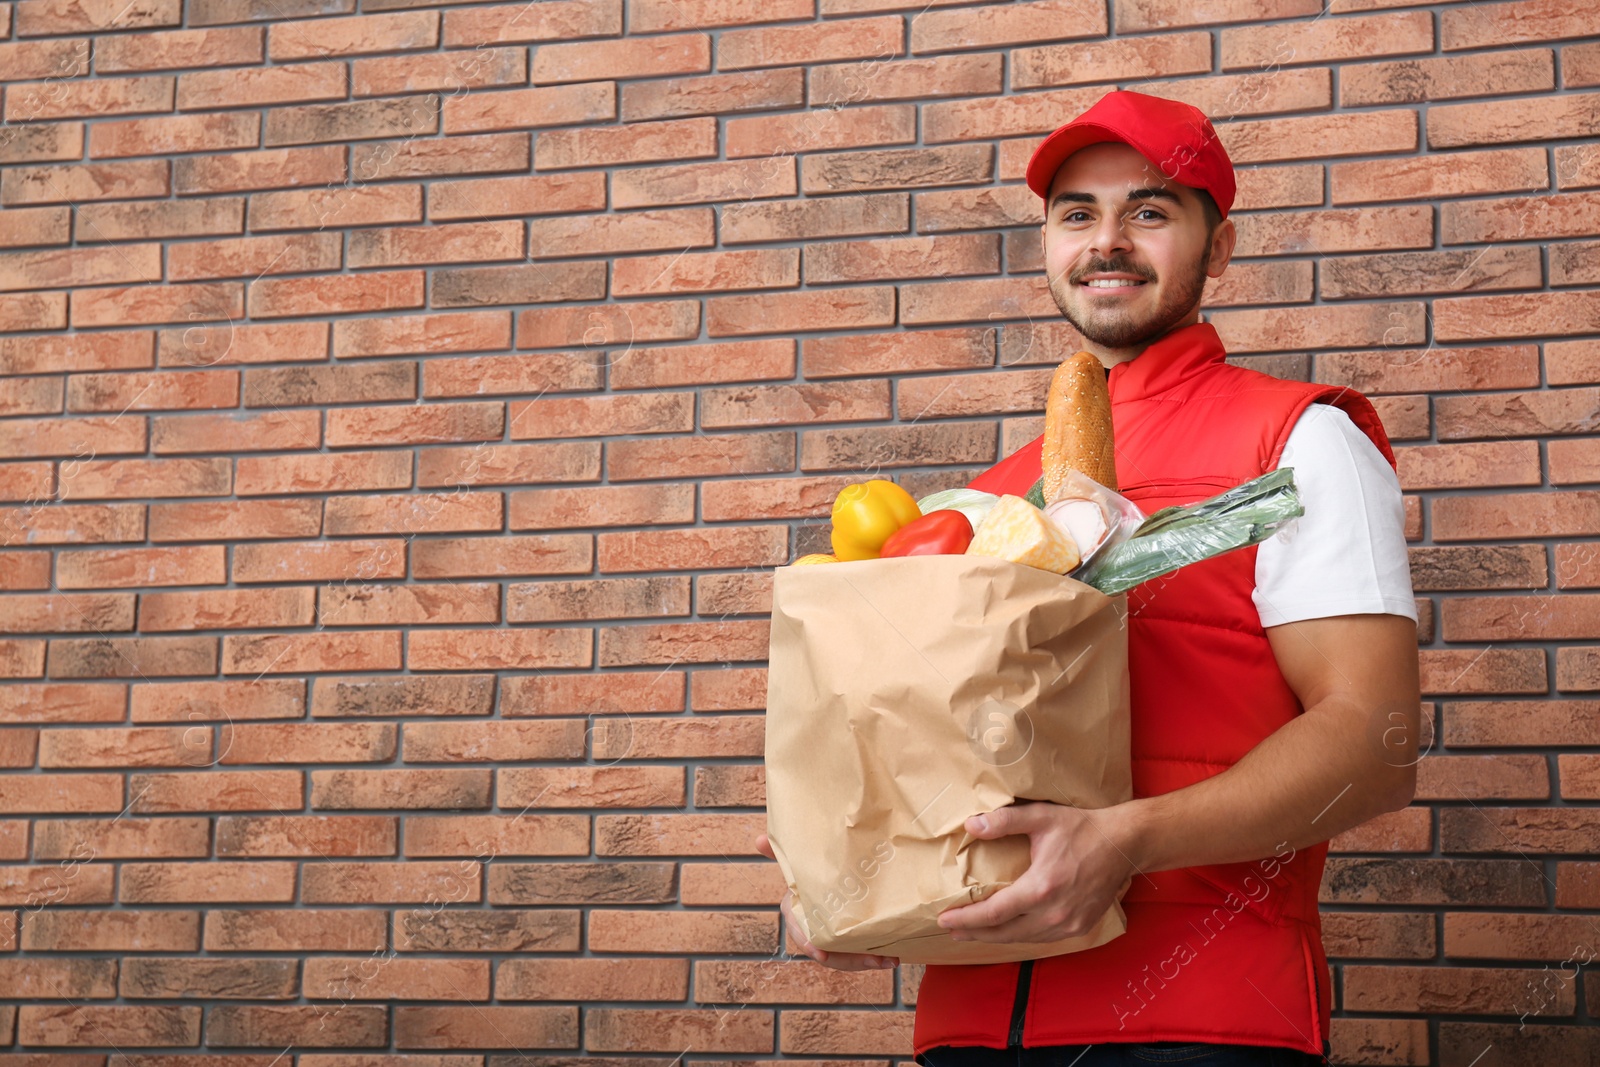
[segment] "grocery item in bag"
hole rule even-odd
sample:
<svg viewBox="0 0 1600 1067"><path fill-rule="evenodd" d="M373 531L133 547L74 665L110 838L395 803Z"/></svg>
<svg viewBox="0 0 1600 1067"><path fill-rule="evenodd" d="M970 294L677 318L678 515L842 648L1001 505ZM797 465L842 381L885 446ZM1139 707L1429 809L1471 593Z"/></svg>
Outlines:
<svg viewBox="0 0 1600 1067"><path fill-rule="evenodd" d="M1127 919L1118 901L1082 936L1049 943L954 942L936 921L944 910L984 899L1017 880L1029 866L1029 838L976 839L964 829L966 818L1025 799L1099 809L1131 799L1125 601L1050 571L971 554L890 558L775 570L768 684L766 759L769 841L794 899L799 931L819 949L892 955L905 962L988 963L1034 958L1095 947L1125 932Z"/></svg>

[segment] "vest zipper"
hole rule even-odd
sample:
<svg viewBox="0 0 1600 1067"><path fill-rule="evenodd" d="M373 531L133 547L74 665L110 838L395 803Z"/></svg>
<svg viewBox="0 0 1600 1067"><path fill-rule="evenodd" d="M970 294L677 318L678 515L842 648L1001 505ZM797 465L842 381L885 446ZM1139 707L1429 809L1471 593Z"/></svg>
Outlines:
<svg viewBox="0 0 1600 1067"><path fill-rule="evenodd" d="M1008 1038L1008 1047L1021 1047L1026 1009L1034 961L1030 959L1021 961Z"/></svg>

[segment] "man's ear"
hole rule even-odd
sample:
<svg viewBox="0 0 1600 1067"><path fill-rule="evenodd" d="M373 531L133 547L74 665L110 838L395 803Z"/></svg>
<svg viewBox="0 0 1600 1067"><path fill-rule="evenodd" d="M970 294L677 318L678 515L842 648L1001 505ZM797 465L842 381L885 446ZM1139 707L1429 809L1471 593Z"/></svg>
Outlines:
<svg viewBox="0 0 1600 1067"><path fill-rule="evenodd" d="M1232 218L1225 218L1218 225L1212 236L1207 264L1207 275L1214 278L1222 275L1230 260L1236 244L1236 230Z"/></svg>

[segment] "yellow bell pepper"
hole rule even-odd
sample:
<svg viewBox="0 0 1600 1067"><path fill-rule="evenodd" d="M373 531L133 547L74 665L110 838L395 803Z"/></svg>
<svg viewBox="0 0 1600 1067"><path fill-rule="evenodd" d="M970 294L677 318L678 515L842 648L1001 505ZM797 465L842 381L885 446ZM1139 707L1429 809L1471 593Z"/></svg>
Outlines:
<svg viewBox="0 0 1600 1067"><path fill-rule="evenodd" d="M850 561L877 558L885 541L898 529L921 516L921 512L911 494L893 482L881 478L846 486L836 497L832 510L832 546L838 561Z"/></svg>
<svg viewBox="0 0 1600 1067"><path fill-rule="evenodd" d="M812 553L800 557L793 561L792 565L796 566L805 565L813 565L837 562L836 557L830 554Z"/></svg>

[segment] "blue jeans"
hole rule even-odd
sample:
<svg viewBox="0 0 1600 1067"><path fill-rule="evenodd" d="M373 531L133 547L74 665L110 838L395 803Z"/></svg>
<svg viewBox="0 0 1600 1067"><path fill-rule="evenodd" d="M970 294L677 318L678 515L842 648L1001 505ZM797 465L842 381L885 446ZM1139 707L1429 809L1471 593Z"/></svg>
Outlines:
<svg viewBox="0 0 1600 1067"><path fill-rule="evenodd" d="M1181 1064L1190 1067L1321 1067L1327 1062L1322 1056L1284 1047L1179 1042L1111 1043L999 1048L975 1046L935 1046L915 1058L924 1067L1148 1067L1159 1064Z"/></svg>

